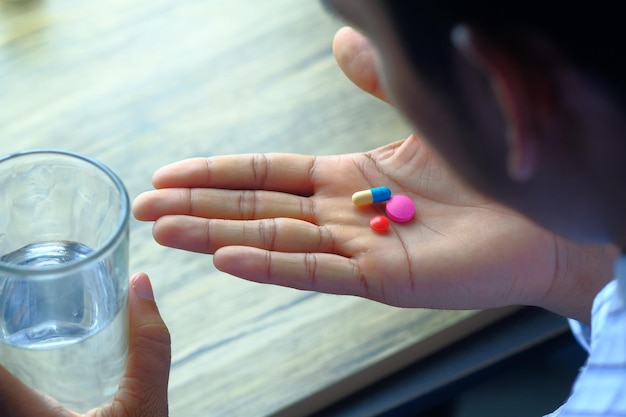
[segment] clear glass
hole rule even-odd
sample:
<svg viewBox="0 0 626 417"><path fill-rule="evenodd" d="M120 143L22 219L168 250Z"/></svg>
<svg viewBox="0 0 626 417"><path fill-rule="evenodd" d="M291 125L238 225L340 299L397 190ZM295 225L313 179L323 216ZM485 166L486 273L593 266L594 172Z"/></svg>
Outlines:
<svg viewBox="0 0 626 417"><path fill-rule="evenodd" d="M112 171L97 161L75 153L55 150L31 150L0 157L0 363L25 383L51 396L74 411L83 412L108 402L116 391L125 367L128 347L128 227L130 207L128 195L121 181Z"/></svg>

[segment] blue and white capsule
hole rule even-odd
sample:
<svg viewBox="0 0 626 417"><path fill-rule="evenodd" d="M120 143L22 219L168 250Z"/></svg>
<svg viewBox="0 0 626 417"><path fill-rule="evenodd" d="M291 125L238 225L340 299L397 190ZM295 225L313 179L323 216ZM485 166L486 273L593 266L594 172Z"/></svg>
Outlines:
<svg viewBox="0 0 626 417"><path fill-rule="evenodd" d="M383 187L378 187L360 191L357 192L352 195L352 201L355 206L360 206L379 203L387 201L391 198L391 190L385 186L381 186Z"/></svg>

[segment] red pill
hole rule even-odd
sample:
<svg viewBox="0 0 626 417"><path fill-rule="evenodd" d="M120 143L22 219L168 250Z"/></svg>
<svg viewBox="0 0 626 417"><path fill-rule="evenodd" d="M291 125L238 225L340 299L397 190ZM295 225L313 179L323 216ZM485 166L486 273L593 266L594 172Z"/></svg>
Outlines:
<svg viewBox="0 0 626 417"><path fill-rule="evenodd" d="M382 215L377 215L370 220L370 227L375 231L379 233L384 233L388 230L390 223L389 219L386 217Z"/></svg>

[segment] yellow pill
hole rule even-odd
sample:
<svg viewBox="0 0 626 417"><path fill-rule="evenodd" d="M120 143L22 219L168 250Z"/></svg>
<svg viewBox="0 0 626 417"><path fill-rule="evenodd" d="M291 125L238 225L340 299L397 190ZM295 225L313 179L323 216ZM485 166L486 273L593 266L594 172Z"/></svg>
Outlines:
<svg viewBox="0 0 626 417"><path fill-rule="evenodd" d="M357 192L352 195L352 201L354 205L359 206L378 203L388 201L391 197L391 190L387 187L383 186Z"/></svg>

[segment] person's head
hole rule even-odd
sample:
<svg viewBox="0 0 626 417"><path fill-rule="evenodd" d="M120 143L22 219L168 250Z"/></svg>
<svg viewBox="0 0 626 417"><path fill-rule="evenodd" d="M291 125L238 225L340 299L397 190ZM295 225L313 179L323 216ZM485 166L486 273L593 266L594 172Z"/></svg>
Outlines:
<svg viewBox="0 0 626 417"><path fill-rule="evenodd" d="M617 7L590 3L575 7L573 2L528 1L496 2L461 0L333 0L328 2L339 14L370 38L378 53L380 76L387 95L418 130L466 180L482 191L525 213L547 227L573 238L599 242L612 240L624 247L626 240L626 197L619 186L626 177L626 125L624 106L626 95L626 72L621 55L622 25Z"/></svg>

